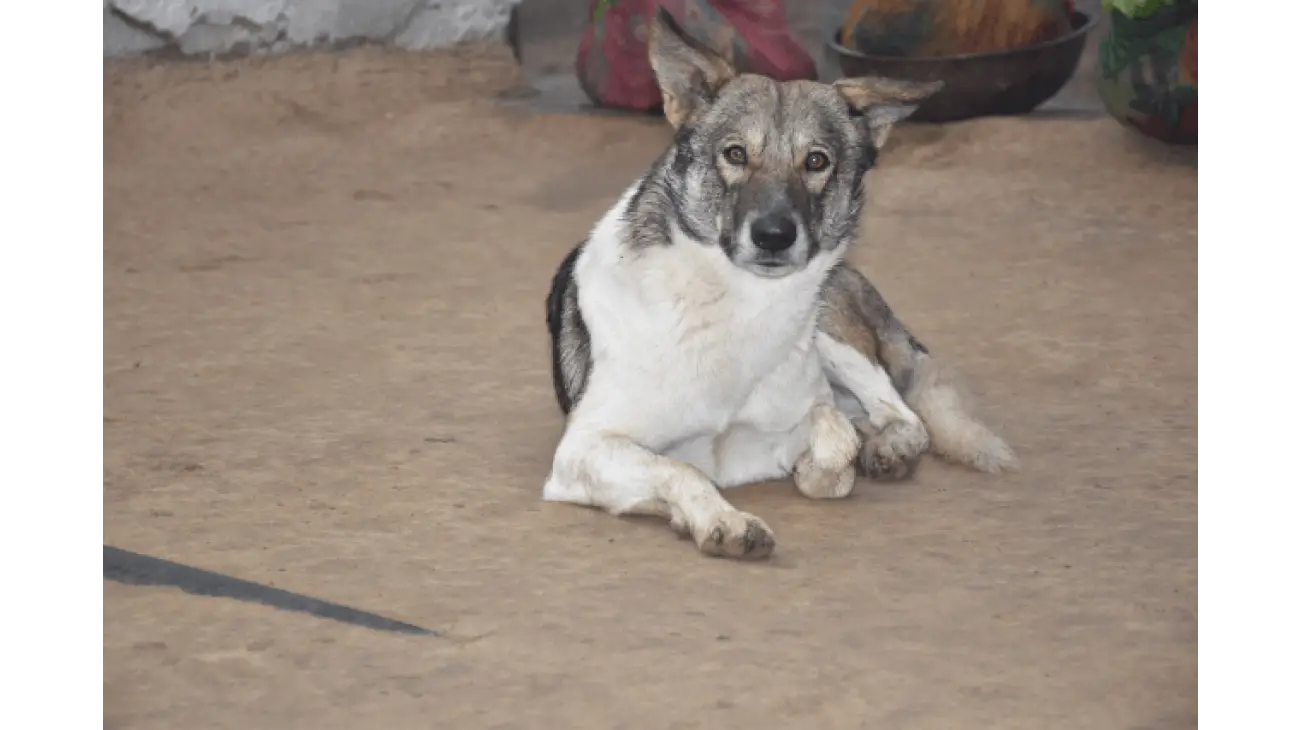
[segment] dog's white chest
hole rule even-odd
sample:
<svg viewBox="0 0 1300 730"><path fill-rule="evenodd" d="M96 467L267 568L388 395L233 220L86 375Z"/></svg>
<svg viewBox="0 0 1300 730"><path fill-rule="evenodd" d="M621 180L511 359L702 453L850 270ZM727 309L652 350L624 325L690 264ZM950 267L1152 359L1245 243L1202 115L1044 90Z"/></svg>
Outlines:
<svg viewBox="0 0 1300 730"><path fill-rule="evenodd" d="M820 271L807 271L777 280L763 279L729 264L721 250L682 240L662 249L637 252L631 260L602 261L579 272L580 301L592 335L594 369L591 389L641 393L637 429L654 434L659 446L711 440L741 431L784 433L796 427L814 401L828 398L830 391L818 359L814 341ZM607 253L595 250L593 260Z"/></svg>

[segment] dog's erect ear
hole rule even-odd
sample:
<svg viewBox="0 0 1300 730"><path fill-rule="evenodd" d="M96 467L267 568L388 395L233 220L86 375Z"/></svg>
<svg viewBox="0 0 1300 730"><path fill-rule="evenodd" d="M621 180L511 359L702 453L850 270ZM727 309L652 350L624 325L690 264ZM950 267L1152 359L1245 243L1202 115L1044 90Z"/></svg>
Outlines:
<svg viewBox="0 0 1300 730"><path fill-rule="evenodd" d="M649 33L649 57L663 97L665 115L674 128L678 127L696 110L711 103L720 89L736 75L734 67L723 57L688 36L667 11L659 6L654 14Z"/></svg>
<svg viewBox="0 0 1300 730"><path fill-rule="evenodd" d="M871 77L840 79L834 83L834 87L844 99L855 114L863 117L873 144L878 150L883 146L893 126L909 116L917 107L918 103L941 89L943 81L917 82Z"/></svg>

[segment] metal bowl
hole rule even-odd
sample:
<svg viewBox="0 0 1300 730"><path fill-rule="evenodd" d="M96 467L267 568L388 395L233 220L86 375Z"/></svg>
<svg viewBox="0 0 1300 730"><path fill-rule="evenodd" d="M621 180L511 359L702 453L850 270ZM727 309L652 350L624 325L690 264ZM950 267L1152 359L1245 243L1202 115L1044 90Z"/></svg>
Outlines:
<svg viewBox="0 0 1300 730"><path fill-rule="evenodd" d="M1030 112L1059 92L1069 81L1077 69L1089 31L1095 26L1097 19L1077 10L1071 14L1072 31L1048 42L1003 51L930 57L909 57L870 55L848 49L839 44L833 35L826 45L836 57L845 76L875 76L916 81L944 81L944 88L921 103L908 120L942 122L992 115L1016 115Z"/></svg>

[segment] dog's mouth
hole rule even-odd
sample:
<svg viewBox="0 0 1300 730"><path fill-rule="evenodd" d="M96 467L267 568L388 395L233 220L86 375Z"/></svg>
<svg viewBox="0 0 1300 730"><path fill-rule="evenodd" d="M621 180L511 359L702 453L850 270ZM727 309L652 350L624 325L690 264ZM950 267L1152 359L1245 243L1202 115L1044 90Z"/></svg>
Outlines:
<svg viewBox="0 0 1300 730"><path fill-rule="evenodd" d="M747 268L754 273L763 278L781 278L795 271L797 267L792 263L788 261L776 259L760 259L751 262Z"/></svg>

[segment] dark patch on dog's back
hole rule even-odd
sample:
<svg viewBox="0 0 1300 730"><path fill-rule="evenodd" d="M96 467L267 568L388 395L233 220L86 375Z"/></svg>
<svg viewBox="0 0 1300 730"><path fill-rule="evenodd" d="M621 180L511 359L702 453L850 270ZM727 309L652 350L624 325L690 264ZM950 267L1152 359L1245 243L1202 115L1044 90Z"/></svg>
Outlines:
<svg viewBox="0 0 1300 730"><path fill-rule="evenodd" d="M546 318L551 341L553 384L559 406L567 415L581 398L591 368L590 349L590 336L580 311L578 299L578 284L574 277L575 266L586 242L576 245L562 261L554 275L546 303Z"/></svg>
<svg viewBox="0 0 1300 730"><path fill-rule="evenodd" d="M563 309L563 303L566 292L571 285L577 287L572 281L573 271L585 241L574 247L562 260L553 277L546 301L546 317L549 333L553 339L558 337L562 327Z"/></svg>

